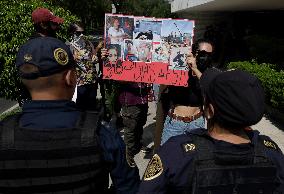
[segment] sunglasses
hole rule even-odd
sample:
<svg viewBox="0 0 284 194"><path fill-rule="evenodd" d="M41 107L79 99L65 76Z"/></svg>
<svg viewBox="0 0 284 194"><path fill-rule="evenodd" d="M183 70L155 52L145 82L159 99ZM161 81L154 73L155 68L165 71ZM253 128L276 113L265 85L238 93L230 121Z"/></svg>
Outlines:
<svg viewBox="0 0 284 194"><path fill-rule="evenodd" d="M208 52L204 50L197 50L197 55L212 55L213 53L212 52Z"/></svg>

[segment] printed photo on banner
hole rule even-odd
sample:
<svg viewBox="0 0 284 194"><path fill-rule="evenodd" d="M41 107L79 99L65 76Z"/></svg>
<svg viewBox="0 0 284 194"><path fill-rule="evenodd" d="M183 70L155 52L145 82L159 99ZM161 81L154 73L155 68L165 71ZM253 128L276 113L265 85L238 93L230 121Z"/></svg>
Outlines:
<svg viewBox="0 0 284 194"><path fill-rule="evenodd" d="M169 69L174 70L181 70L188 71L189 69L187 64L186 63L186 57L189 52L190 52L190 48L185 46L183 47L174 47L171 49L170 62Z"/></svg>
<svg viewBox="0 0 284 194"><path fill-rule="evenodd" d="M151 41L143 40L133 40L135 49L137 49L138 57L137 61L146 62L151 62L152 54L151 56L152 43Z"/></svg>
<svg viewBox="0 0 284 194"><path fill-rule="evenodd" d="M134 18L128 17L121 17L109 15L106 15L105 22L106 28L105 26L106 43L107 45L114 44L118 44L121 46L123 45L124 39L132 39L133 37L133 32Z"/></svg>
<svg viewBox="0 0 284 194"><path fill-rule="evenodd" d="M194 23L187 20L163 20L162 23L161 33L163 41L167 42L169 44L173 47L187 46L191 46L192 42L193 34Z"/></svg>
<svg viewBox="0 0 284 194"><path fill-rule="evenodd" d="M154 19L155 18L136 18L135 21L134 38L137 39L144 40L161 41L161 31L162 21Z"/></svg>
<svg viewBox="0 0 284 194"><path fill-rule="evenodd" d="M118 44L112 44L107 47L108 51L108 55L106 60L104 64L105 67L118 67L122 66L121 50L121 46Z"/></svg>
<svg viewBox="0 0 284 194"><path fill-rule="evenodd" d="M170 49L167 43L155 42L153 42L152 57L152 62L158 62L169 63Z"/></svg>
<svg viewBox="0 0 284 194"><path fill-rule="evenodd" d="M134 46L133 41L132 39L125 39L124 42L124 52L123 57L124 61L138 61L138 51L136 47Z"/></svg>

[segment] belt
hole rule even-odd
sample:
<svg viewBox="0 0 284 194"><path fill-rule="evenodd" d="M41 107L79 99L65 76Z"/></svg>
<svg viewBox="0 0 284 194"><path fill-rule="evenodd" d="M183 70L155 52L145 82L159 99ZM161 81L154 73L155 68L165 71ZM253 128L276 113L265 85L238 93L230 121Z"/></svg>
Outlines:
<svg viewBox="0 0 284 194"><path fill-rule="evenodd" d="M180 116L170 112L169 111L168 116L169 116L174 119L177 120L185 122L189 122L193 121L197 119L203 115L203 113L201 110L200 112L194 115L189 116L185 117L186 116Z"/></svg>

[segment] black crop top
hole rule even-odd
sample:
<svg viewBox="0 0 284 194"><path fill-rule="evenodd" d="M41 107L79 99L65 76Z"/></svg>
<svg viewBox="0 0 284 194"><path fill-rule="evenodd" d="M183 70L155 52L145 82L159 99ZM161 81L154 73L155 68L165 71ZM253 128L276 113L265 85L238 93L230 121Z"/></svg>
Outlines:
<svg viewBox="0 0 284 194"><path fill-rule="evenodd" d="M188 81L188 87L176 86L168 86L169 98L171 102L174 106L177 105L189 106L198 107L202 105L202 97L200 88L199 81L196 77L190 76L189 80Z"/></svg>

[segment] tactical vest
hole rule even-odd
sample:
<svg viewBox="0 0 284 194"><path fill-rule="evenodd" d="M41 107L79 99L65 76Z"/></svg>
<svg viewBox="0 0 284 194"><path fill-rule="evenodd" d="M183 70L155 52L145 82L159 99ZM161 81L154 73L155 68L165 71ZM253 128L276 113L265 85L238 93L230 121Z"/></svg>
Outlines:
<svg viewBox="0 0 284 194"><path fill-rule="evenodd" d="M107 170L104 162L102 152L99 146L98 137L96 133L99 117L97 113L82 113L77 123L76 127L69 129L28 129L19 127L19 115L8 119L4 123L1 129L0 156L0 193L10 194L29 193L46 193L59 194L63 193L69 194L96 193L100 194L105 193L109 183Z"/></svg>
<svg viewBox="0 0 284 194"><path fill-rule="evenodd" d="M272 194L279 183L277 177L277 169L265 155L263 142L261 142L261 136L259 136L259 140L257 144L252 147L251 150L245 149L238 152L234 152L220 148L217 150L212 138L206 135L201 136L192 134L193 143L195 151L194 164L190 174L189 174L191 186L185 193L190 194Z"/></svg>

